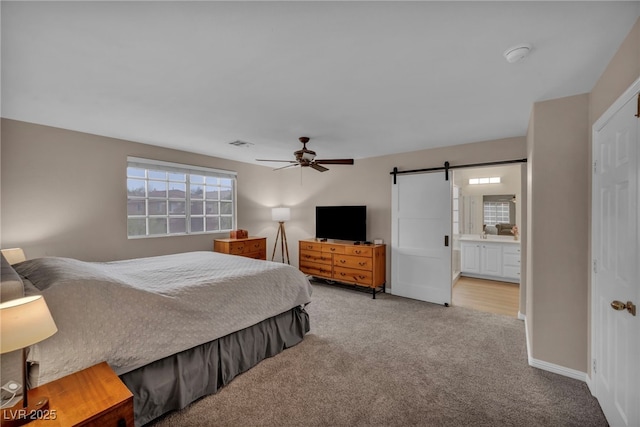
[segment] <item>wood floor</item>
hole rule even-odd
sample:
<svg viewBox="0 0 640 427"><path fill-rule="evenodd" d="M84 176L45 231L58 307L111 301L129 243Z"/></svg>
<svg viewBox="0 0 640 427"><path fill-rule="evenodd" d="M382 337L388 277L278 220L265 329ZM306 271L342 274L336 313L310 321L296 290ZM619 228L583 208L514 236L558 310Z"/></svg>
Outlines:
<svg viewBox="0 0 640 427"><path fill-rule="evenodd" d="M453 287L453 305L488 312L511 316L517 318L519 307L519 285L517 284L465 277L461 276L456 282Z"/></svg>

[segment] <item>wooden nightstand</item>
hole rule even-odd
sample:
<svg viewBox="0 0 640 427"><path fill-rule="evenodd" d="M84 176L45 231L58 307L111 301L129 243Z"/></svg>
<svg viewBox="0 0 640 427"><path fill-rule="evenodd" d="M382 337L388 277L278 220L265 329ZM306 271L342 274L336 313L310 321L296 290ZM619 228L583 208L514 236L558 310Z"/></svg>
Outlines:
<svg viewBox="0 0 640 427"><path fill-rule="evenodd" d="M40 397L49 397L49 409L43 412L44 418L30 422L26 426L33 427L77 426L108 427L134 427L133 398L132 394L105 361L99 364L43 385L29 391L29 401L34 402Z"/></svg>
<svg viewBox="0 0 640 427"><path fill-rule="evenodd" d="M232 238L218 239L214 239L214 251L217 252L247 257L257 259L266 260L266 237L249 237L244 239L230 239Z"/></svg>

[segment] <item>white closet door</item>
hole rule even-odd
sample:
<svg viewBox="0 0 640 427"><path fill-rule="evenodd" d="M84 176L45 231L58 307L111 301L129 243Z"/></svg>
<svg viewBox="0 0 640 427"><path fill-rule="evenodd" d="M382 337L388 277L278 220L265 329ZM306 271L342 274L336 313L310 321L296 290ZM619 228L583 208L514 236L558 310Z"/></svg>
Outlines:
<svg viewBox="0 0 640 427"><path fill-rule="evenodd" d="M391 294L441 304L451 304L451 233L452 221L451 217L452 193L451 181L445 180L444 172L409 175L396 175L397 183L392 185L392 252L391 257L392 279Z"/></svg>
<svg viewBox="0 0 640 427"><path fill-rule="evenodd" d="M638 270L640 264L638 231L638 199L638 128L640 119L635 117L638 107L637 98L633 97L618 110L594 136L593 215L594 295L593 314L595 371L592 375L595 383L595 392L610 426L640 426L640 311L635 316L619 304L640 303L640 284Z"/></svg>

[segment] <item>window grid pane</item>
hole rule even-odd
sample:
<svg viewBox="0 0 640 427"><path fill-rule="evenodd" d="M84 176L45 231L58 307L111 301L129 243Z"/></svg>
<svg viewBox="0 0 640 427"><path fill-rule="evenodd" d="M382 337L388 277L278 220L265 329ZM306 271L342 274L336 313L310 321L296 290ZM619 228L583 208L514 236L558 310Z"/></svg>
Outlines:
<svg viewBox="0 0 640 427"><path fill-rule="evenodd" d="M510 223L509 202L484 202L484 224L491 226L494 226L499 223Z"/></svg>
<svg viewBox="0 0 640 427"><path fill-rule="evenodd" d="M233 229L235 206L234 193L235 179L231 179L172 170L168 171L154 168L151 164L146 169L137 164L127 168L127 228L129 237L139 237L228 231Z"/></svg>

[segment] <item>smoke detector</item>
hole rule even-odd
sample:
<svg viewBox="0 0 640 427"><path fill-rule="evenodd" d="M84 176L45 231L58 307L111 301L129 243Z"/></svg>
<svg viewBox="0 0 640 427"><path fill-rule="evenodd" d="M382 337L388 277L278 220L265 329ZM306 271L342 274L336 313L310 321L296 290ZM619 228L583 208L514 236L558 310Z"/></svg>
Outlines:
<svg viewBox="0 0 640 427"><path fill-rule="evenodd" d="M528 44L520 44L507 49L503 54L508 63L513 63L519 61L523 59L528 56L532 49L532 45Z"/></svg>

